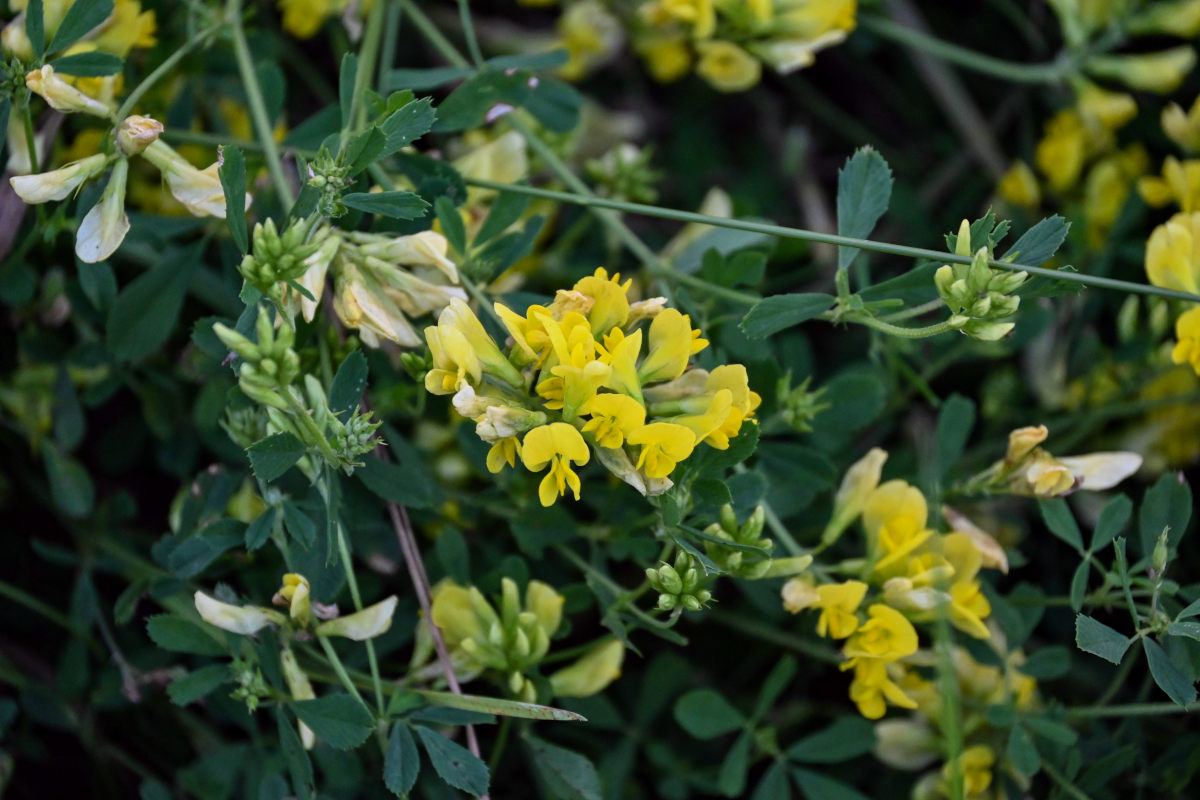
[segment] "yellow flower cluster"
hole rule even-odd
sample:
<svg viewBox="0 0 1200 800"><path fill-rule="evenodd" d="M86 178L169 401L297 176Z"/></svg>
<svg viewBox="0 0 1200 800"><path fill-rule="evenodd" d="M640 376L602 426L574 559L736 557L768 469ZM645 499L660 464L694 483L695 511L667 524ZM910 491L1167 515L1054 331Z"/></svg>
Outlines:
<svg viewBox="0 0 1200 800"><path fill-rule="evenodd" d="M549 306L533 305L522 315L497 302L494 309L509 333L508 353L504 353L464 302L454 299L439 317L437 325L425 329L434 367L426 374L425 387L433 394L453 395L457 412L475 422L478 436L493 445L486 462L493 473L519 460L532 472L546 471L538 492L541 503L548 507L568 490L579 500L580 482L573 466L587 464L593 451L604 467L647 496L659 495L673 485L668 475L702 443L725 450L760 403L760 396L749 388L746 368L740 364L721 365L710 371L690 367L691 357L708 346L686 315L665 306L665 297L631 303L627 294L631 285L601 268L558 294Z"/></svg>
<svg viewBox="0 0 1200 800"><path fill-rule="evenodd" d="M1155 228L1148 240L1145 258L1145 269L1150 283L1156 286L1200 295L1200 210L1177 214ZM1183 312L1176 321L1176 343L1170 355L1175 364L1189 364L1200 376L1200 306L1192 306ZM1200 161L1190 162L1200 166Z"/></svg>
<svg viewBox="0 0 1200 800"><path fill-rule="evenodd" d="M1081 78L1076 81L1076 104L1058 112L1045 123L1043 135L1036 148L1034 162L1045 183L1039 183L1037 176L1026 162L1018 160L1001 179L997 188L1001 198L1014 205L1035 210L1040 205L1044 192L1050 192L1069 202L1080 202L1086 222L1089 247L1100 247L1125 202L1134 183L1148 168L1148 157L1140 143L1118 149L1114 134L1137 115L1137 107L1132 95L1102 89Z"/></svg>
<svg viewBox="0 0 1200 800"><path fill-rule="evenodd" d="M917 703L896 680L903 672L900 662L918 651L918 636L912 622L929 622L943 615L956 627L975 638L986 639L991 635L982 621L991 614L991 606L981 591L978 574L982 566L1001 567L1002 552L989 535L969 525L969 530L940 533L928 528L928 507L921 491L901 480L878 483L886 453L875 448L849 470L836 497L834 515L824 539L831 542L860 515L866 535L866 551L857 579L818 584L811 574L792 579L783 586L784 607L794 614L806 609L818 609L817 634L845 641L843 669L855 671L849 694L865 717L875 719L884 715L887 703L913 709ZM872 600L862 613L870 593Z"/></svg>
<svg viewBox="0 0 1200 800"><path fill-rule="evenodd" d="M994 728L984 710L994 706L1006 706L1027 712L1038 705L1035 680L1018 670L1025 658L1019 650L1006 656L1003 667L979 664L962 648L955 648L952 657L955 678L963 709L959 729L967 732L966 745L958 758L957 771L949 762L919 778L911 794L915 798L933 798L962 796L971 800L998 800L1005 797L994 774L1006 765L1001 759L1006 751L1006 730ZM904 664L898 683L915 704L915 713L906 718L889 719L876 723L875 755L888 766L903 770L921 770L936 763L944 754L942 742L944 715L942 688L924 675L937 667L936 656L928 651L919 651ZM1028 779L1014 770L1007 770L1008 776L1019 787L1028 789ZM997 653L1003 654L1006 646L1001 637L995 636L990 643ZM950 783L956 771L963 783L961 793L955 792Z"/></svg>

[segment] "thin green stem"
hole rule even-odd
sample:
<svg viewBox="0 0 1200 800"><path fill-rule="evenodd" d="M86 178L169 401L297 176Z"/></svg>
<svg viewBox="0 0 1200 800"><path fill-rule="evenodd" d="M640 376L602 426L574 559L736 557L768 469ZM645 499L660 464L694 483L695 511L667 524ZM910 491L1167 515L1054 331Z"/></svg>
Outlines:
<svg viewBox="0 0 1200 800"><path fill-rule="evenodd" d="M385 3L387 8L382 48L377 73L377 85L386 89L387 85L386 79L390 70L394 68L396 57L396 46L398 42L402 13L399 5L395 3Z"/></svg>
<svg viewBox="0 0 1200 800"><path fill-rule="evenodd" d="M351 132L361 129L366 123L366 105L363 101L366 91L371 88L374 80L384 28L386 2L376 2L369 12L359 56L357 73L355 77L354 96L351 101L351 111L350 118Z"/></svg>
<svg viewBox="0 0 1200 800"><path fill-rule="evenodd" d="M23 128L29 155L30 172L35 173L39 172L41 167L39 155L37 151L36 135L32 119L31 107L27 104L23 110L22 119Z"/></svg>
<svg viewBox="0 0 1200 800"><path fill-rule="evenodd" d="M1009 81L1020 83L1059 83L1077 69L1074 60L1064 55L1053 62L1041 64L1027 64L1007 61L947 42L919 31L898 24L885 18L869 15L859 15L858 22L861 27L885 38L965 68Z"/></svg>
<svg viewBox="0 0 1200 800"><path fill-rule="evenodd" d="M1090 706L1067 709L1066 714L1068 720L1072 721L1101 718L1123 718L1152 716L1168 714L1200 712L1200 702L1195 702L1185 705L1181 705L1171 702L1159 703L1137 703L1102 707L1098 706Z"/></svg>
<svg viewBox="0 0 1200 800"><path fill-rule="evenodd" d="M1049 777L1067 794L1077 800L1091 800L1088 795L1069 782L1052 764L1045 760L1042 760L1042 767Z"/></svg>
<svg viewBox="0 0 1200 800"><path fill-rule="evenodd" d="M430 20L413 0L398 0L399 5L412 21L422 35L452 66L461 67L470 67L469 61L459 53L452 43L444 36L434 23Z"/></svg>
<svg viewBox="0 0 1200 800"><path fill-rule="evenodd" d="M207 44L209 38L217 33L227 22L222 21L203 30L194 37L188 40L172 53L155 69L140 82L128 95L114 115L114 121L118 124L127 117L145 93L166 75L173 71L178 62L194 49L199 46Z"/></svg>
<svg viewBox="0 0 1200 800"><path fill-rule="evenodd" d="M77 627L66 615L25 591L7 582L0 580L0 596L19 604L61 627L73 635L83 636Z"/></svg>
<svg viewBox="0 0 1200 800"><path fill-rule="evenodd" d="M946 263L971 264L972 257L928 249L875 241L745 220L719 217L650 205L557 191L516 184L467 179L468 185L516 193L584 206L610 209L687 223L695 223L765 234L778 237L843 246L887 254ZM1013 271L1024 271L1032 275L1095 287L1200 303L1200 295L1108 278L1001 261L991 260L988 266Z"/></svg>
<svg viewBox="0 0 1200 800"><path fill-rule="evenodd" d="M948 332L955 329L947 321L920 328L910 328L896 325L868 316L847 315L842 318L846 322L863 325L890 335L911 339L927 338Z"/></svg>
<svg viewBox="0 0 1200 800"><path fill-rule="evenodd" d="M482 65L484 60L480 49L475 31L469 6L469 0L458 0L458 5L463 32L471 59L477 67Z"/></svg>
<svg viewBox="0 0 1200 800"><path fill-rule="evenodd" d="M281 202L289 209L294 203L295 197L283 171L281 158L274 137L273 127L268 117L265 103L241 20L241 0L228 0L226 8L226 18L231 27L235 56L258 140L261 145L269 174Z"/></svg>
<svg viewBox="0 0 1200 800"><path fill-rule="evenodd" d="M494 773L499 764L506 746L512 722L512 717L507 716L503 716L500 721L497 733L497 737L492 746L492 750L488 762L488 768L490 772Z"/></svg>
<svg viewBox="0 0 1200 800"><path fill-rule="evenodd" d="M820 646L807 638L787 633L775 625L764 623L747 615L716 609L711 609L705 612L708 618L737 632L757 638L763 641L790 649L815 660L830 664L839 664L843 660L839 654L830 649Z"/></svg>
<svg viewBox="0 0 1200 800"><path fill-rule="evenodd" d="M341 682L351 695L355 697L369 712L370 708L363 699L356 685L347 672L340 658L329 641L327 636L316 637L327 657L331 666Z"/></svg>

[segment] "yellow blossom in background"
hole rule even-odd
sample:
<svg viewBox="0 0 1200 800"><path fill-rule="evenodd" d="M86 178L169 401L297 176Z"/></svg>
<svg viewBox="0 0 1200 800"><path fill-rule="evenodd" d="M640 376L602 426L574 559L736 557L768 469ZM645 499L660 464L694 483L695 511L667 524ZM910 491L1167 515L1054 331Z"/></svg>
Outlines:
<svg viewBox="0 0 1200 800"><path fill-rule="evenodd" d="M493 473L499 473L505 466L514 467L521 454L521 442L516 436L509 436L496 441L489 450L486 460L487 469Z"/></svg>
<svg viewBox="0 0 1200 800"><path fill-rule="evenodd" d="M1025 208L1037 208L1041 202L1041 191L1035 175L1027 163L1021 160L1016 160L1001 178L997 186L997 190L1002 198L1011 204Z"/></svg>
<svg viewBox="0 0 1200 800"><path fill-rule="evenodd" d="M586 464L591 456L585 441L576 429L567 423L558 422L533 429L526 435L522 445L521 457L526 467L533 472L541 472L548 464L550 468L539 487L539 498L543 506L550 506L570 488L577 501L580 495L580 481L578 476L571 468L572 464Z"/></svg>
<svg viewBox="0 0 1200 800"><path fill-rule="evenodd" d="M561 38L560 45L568 52L568 61L559 71L566 80L577 81L612 59L618 54L624 43L624 30L619 20L596 0L583 0L568 6L558 20L557 27Z"/></svg>
<svg viewBox="0 0 1200 800"><path fill-rule="evenodd" d="M950 621L959 629L978 639L987 639L991 636L983 621L991 612L990 603L982 592L977 576L983 562L983 555L968 535L960 533L952 533L940 538L943 554L953 571L953 578L948 590L950 597Z"/></svg>
<svg viewBox="0 0 1200 800"><path fill-rule="evenodd" d="M863 521L868 537L868 553L874 564L874 571L885 576L903 570L904 561L933 534L926 527L928 511L925 499L920 491L901 480L893 480L880 485L866 499L863 510Z"/></svg>
<svg viewBox="0 0 1200 800"><path fill-rule="evenodd" d="M1160 207L1174 201L1185 214L1200 210L1200 159L1188 159L1181 162L1172 156L1168 156L1165 160L1162 169L1162 177L1147 176L1140 179L1138 186L1139 192L1148 205Z"/></svg>
<svg viewBox="0 0 1200 800"><path fill-rule="evenodd" d="M868 609L868 620L860 625L844 646L844 654L851 663L861 659L889 661L899 660L916 652L918 643L917 633L907 618L898 611L884 604L873 604Z"/></svg>
<svg viewBox="0 0 1200 800"><path fill-rule="evenodd" d="M761 62L732 42L717 40L697 43L699 58L695 71L711 85L720 91L727 92L743 91L757 84L761 77Z"/></svg>
<svg viewBox="0 0 1200 800"><path fill-rule="evenodd" d="M553 673L548 677L556 697L586 697L596 694L604 689L620 676L626 646L619 640L611 639L591 648L572 664Z"/></svg>
<svg viewBox="0 0 1200 800"><path fill-rule="evenodd" d="M959 771L963 784L963 790L968 798L981 798L991 785L993 780L992 769L996 760L995 753L990 747L983 745L976 745L963 750L958 759ZM942 769L942 778L949 783L954 773L952 765L948 763Z"/></svg>
<svg viewBox="0 0 1200 800"><path fill-rule="evenodd" d="M668 83L678 80L688 73L692 66L693 58L685 38L681 35L653 35L640 38L636 44L636 50L646 63L647 67L654 79L662 83Z"/></svg>
<svg viewBox="0 0 1200 800"><path fill-rule="evenodd" d="M1147 243L1145 262L1146 273L1150 283L1156 286L1195 294L1200 292L1200 212L1176 214L1166 222L1156 227L1151 234Z"/></svg>
<svg viewBox="0 0 1200 800"><path fill-rule="evenodd" d="M918 706L892 678L888 671L888 664L885 660L869 659L859 659L853 664L854 676L849 691L850 699L855 703L863 717L870 719L878 719L885 714L888 702L899 707L911 709Z"/></svg>
<svg viewBox="0 0 1200 800"><path fill-rule="evenodd" d="M1094 76L1120 82L1133 89L1163 94L1176 90L1196 64L1196 52L1191 46L1183 45L1177 47L1153 53L1130 55L1115 55L1093 56L1084 63L1085 70Z"/></svg>
<svg viewBox="0 0 1200 800"><path fill-rule="evenodd" d="M1177 341L1172 351L1172 361L1176 364L1189 364L1195 372L1200 376L1200 306L1195 306L1182 313L1176 322L1175 328Z"/></svg>
<svg viewBox="0 0 1200 800"><path fill-rule="evenodd" d="M1035 159L1039 171L1045 176L1054 191L1061 192L1068 190L1078 181L1089 149L1089 135L1079 114L1074 109L1067 109L1058 113L1046 122L1044 135L1037 145Z"/></svg>
<svg viewBox="0 0 1200 800"><path fill-rule="evenodd" d="M1161 116L1161 125L1165 134L1185 151L1190 152L1200 151L1200 96L1197 96L1186 113L1179 104L1173 102L1168 104L1164 109Z"/></svg>

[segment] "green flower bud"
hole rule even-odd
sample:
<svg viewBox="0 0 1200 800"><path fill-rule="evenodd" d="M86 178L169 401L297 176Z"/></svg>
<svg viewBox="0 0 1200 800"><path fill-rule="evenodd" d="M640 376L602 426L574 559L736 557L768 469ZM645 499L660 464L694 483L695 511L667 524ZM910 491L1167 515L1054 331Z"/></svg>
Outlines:
<svg viewBox="0 0 1200 800"><path fill-rule="evenodd" d="M665 593L661 593L658 598L657 606L660 610L667 611L673 610L679 602L679 599L677 595Z"/></svg>
<svg viewBox="0 0 1200 800"><path fill-rule="evenodd" d="M678 594L683 591L683 582L679 575L672 566L665 564L659 568L660 583L660 587L662 591L672 594Z"/></svg>
<svg viewBox="0 0 1200 800"><path fill-rule="evenodd" d="M1152 554L1152 566L1155 572L1160 574L1165 570L1169 557L1168 531L1165 528L1158 538Z"/></svg>

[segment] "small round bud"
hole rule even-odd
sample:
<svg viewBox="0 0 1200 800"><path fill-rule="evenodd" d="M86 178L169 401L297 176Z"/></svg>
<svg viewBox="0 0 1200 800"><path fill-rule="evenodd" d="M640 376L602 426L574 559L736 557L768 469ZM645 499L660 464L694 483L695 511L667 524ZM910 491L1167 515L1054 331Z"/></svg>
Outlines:
<svg viewBox="0 0 1200 800"><path fill-rule="evenodd" d="M117 145L125 154L130 156L140 154L151 144L158 140L164 129L163 124L149 117L137 115L131 115L123 120L117 130L116 139Z"/></svg>

